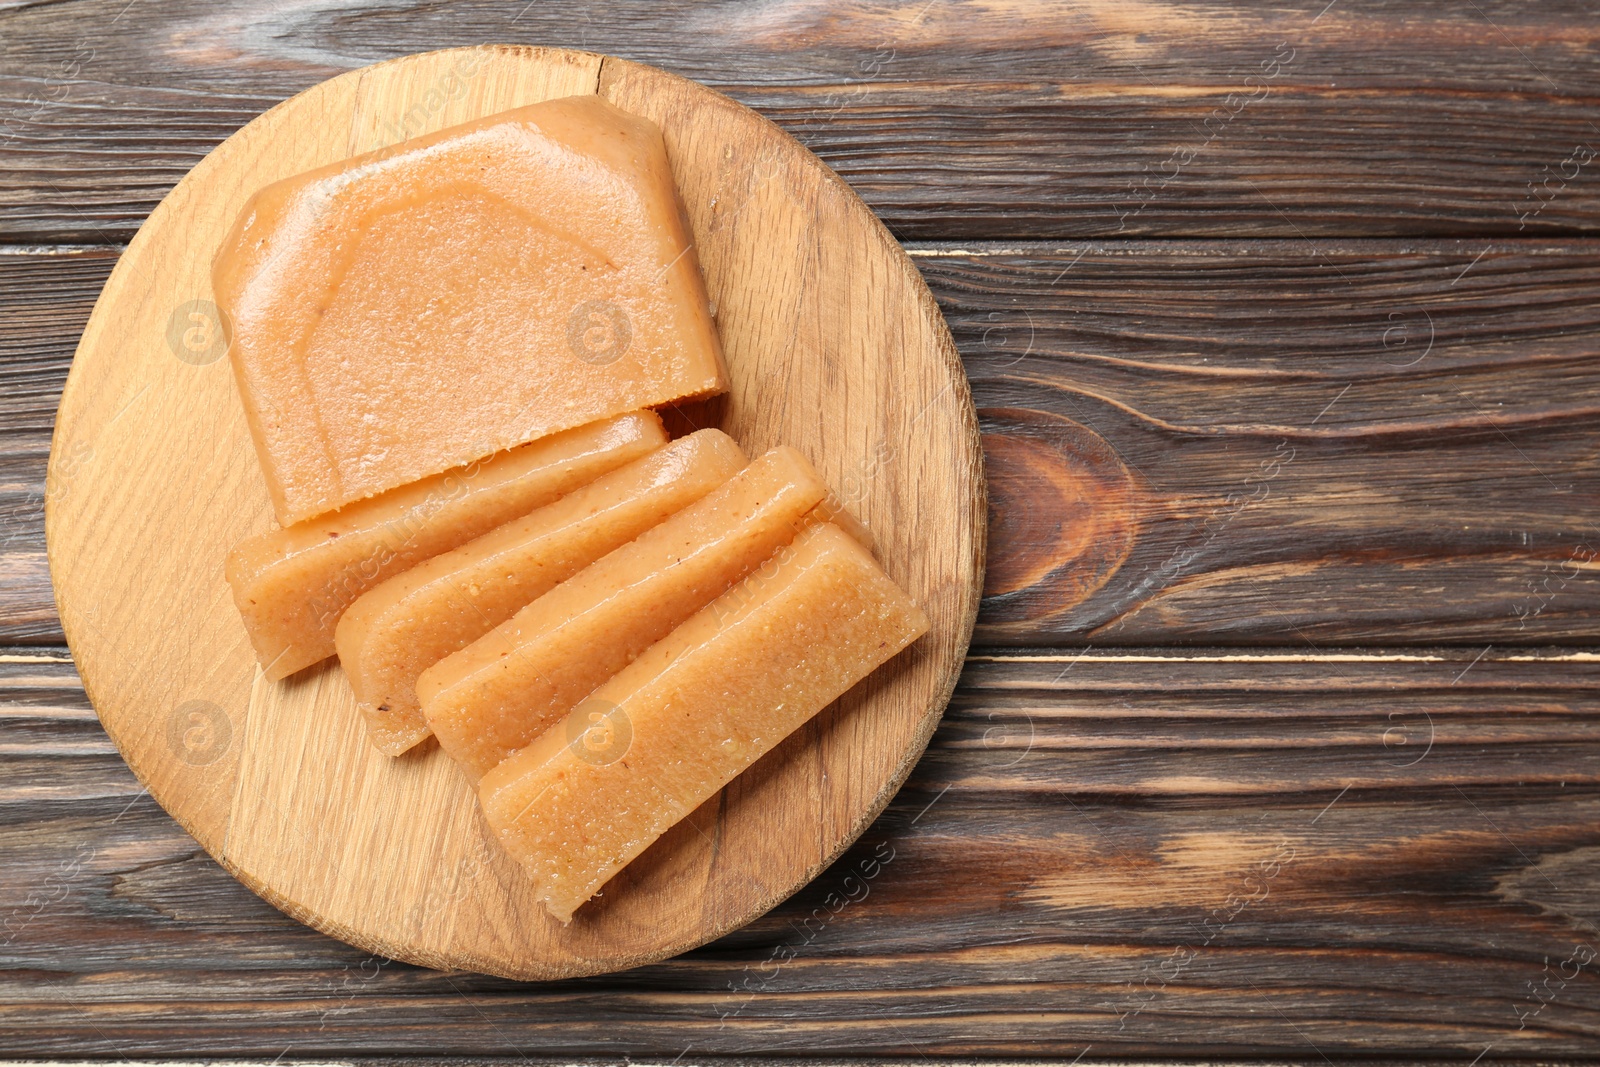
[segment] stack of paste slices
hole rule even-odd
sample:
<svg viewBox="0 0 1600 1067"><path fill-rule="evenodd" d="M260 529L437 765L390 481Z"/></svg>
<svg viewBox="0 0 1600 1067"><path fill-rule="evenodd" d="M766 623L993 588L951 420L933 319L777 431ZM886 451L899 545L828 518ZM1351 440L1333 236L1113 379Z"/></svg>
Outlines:
<svg viewBox="0 0 1600 1067"><path fill-rule="evenodd" d="M476 784L486 824L532 878L538 898L563 923L631 860L795 729L927 630L927 618L873 559L870 540L797 450L778 446L751 461L729 435L707 428L671 441L653 408L726 390L726 370L661 136L655 125L591 96L549 101L481 119L270 185L251 198L213 267L218 302L232 321L232 363L279 527L232 549L226 575L265 675L278 680L337 654L376 748L397 757L431 736Z"/></svg>

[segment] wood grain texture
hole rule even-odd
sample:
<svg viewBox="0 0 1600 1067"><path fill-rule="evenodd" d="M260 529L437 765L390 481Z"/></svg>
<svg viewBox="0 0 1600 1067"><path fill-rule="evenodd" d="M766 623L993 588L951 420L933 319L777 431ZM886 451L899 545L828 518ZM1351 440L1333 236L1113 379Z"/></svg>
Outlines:
<svg viewBox="0 0 1600 1067"><path fill-rule="evenodd" d="M1600 406L1594 246L1487 241L1450 243L1324 242L1273 247L1243 242L1077 246L1051 251L996 249L920 259L963 345L993 464L994 559L979 639L1012 643L1282 641L1291 642L1581 640L1594 634L1600 535L1593 506L1600 493L1592 431ZM1425 603L1426 624L1405 622Z"/></svg>
<svg viewBox="0 0 1600 1067"><path fill-rule="evenodd" d="M116 249L65 249L0 247L0 377L0 642L63 641L48 576L43 539L44 482L54 415L76 341L117 255Z"/></svg>
<svg viewBox="0 0 1600 1067"><path fill-rule="evenodd" d="M1227 642L1297 646L1448 640L1502 645L1589 641L1600 632L1598 481L1591 425L1600 396L1600 244L1590 240L1378 241L1281 240L910 246L948 319L982 409L992 498L988 590L978 624L985 641L1019 644ZM91 251L0 256L0 276L18 328L7 354L15 431L0 433L0 459L8 470L0 564L16 579L0 587L0 635L12 641L59 639L44 561L40 518L45 447L32 428L52 405L89 302L115 254Z"/></svg>
<svg viewBox="0 0 1600 1067"><path fill-rule="evenodd" d="M0 16L0 239L124 241L164 193L217 142L269 105L337 73L387 58L456 44L521 43L599 49L710 83L779 122L845 177L902 238L1064 237L1117 234L1202 235L1542 234L1600 231L1599 128L1592 11L1585 4L1379 0L1263 6L1234 0L1085 4L1056 0L996 4L974 0L744 4L626 0L599 13L576 0L517 5L476 0L444 6L413 0L371 8L327 1L286 6L188 1L125 8L125 0L16 6Z"/></svg>
<svg viewBox="0 0 1600 1067"><path fill-rule="evenodd" d="M0 1026L14 1055L438 1055L695 1059L728 1055L1061 1057L1267 1055L1323 1062L1318 1056L1427 1054L1494 1061L1592 1054L1600 1037L1600 948L1600 740L1594 735L1600 654L1559 648L1502 653L1429 648L1316 655L1208 650L978 653L912 781L857 845L802 893L746 929L680 958L611 978L528 985L389 962L322 937L261 904L202 853L142 792L99 730L69 665L47 648L0 666L0 806L7 863L0 871L7 967L0 975Z"/></svg>
<svg viewBox="0 0 1600 1067"><path fill-rule="evenodd" d="M976 419L953 345L935 304L904 252L844 184L768 122L693 82L588 53L488 47L428 53L332 79L256 120L199 165L150 218L112 273L83 334L60 402L46 492L48 554L65 629L102 722L154 797L223 865L288 914L369 950L433 966L540 979L616 970L673 955L750 921L804 885L856 838L904 780L933 730L960 667L981 591L984 501ZM270 508L227 360L194 361L179 344L193 302L208 300L211 256L247 198L265 183L419 134L543 99L596 92L661 127L716 315L731 386L707 411L753 455L783 443L798 447L873 531L882 564L930 616L929 633L799 730L639 857L567 926L549 918L521 869L492 842L468 782L438 748L396 761L371 748L344 675L331 665L273 683L260 674L222 574L228 548L270 525Z"/></svg>

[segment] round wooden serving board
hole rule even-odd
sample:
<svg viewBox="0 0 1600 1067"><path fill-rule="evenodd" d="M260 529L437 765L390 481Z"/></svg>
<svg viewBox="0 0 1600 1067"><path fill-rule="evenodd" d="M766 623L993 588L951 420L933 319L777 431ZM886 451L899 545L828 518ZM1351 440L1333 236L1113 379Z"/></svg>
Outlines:
<svg viewBox="0 0 1600 1067"><path fill-rule="evenodd" d="M977 425L966 381L939 311L910 261L870 211L813 155L758 115L699 85L641 65L580 52L488 46L415 55L342 75L271 109L217 147L155 210L114 269L84 333L59 408L47 492L47 542L60 613L83 681L106 729L150 793L224 866L263 897L307 924L377 954L431 966L541 979L616 970L677 954L739 927L796 891L842 852L883 808L922 751L947 701L969 640L981 583L985 511ZM270 507L210 302L209 261L247 196L266 183L420 134L542 99L594 92L661 125L714 304L734 387L711 411L752 454L782 442L802 450L876 533L879 558L933 618L932 632L807 725L634 862L564 928L534 903L525 878L484 833L471 788L433 744L395 761L368 746L345 677L332 662L277 683L260 676L222 572L231 545L271 526Z"/></svg>

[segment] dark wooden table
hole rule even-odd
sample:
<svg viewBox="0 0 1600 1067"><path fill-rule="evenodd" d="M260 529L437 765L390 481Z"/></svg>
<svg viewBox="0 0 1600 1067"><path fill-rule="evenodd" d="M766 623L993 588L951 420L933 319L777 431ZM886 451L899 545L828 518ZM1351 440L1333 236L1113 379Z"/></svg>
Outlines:
<svg viewBox="0 0 1600 1067"><path fill-rule="evenodd" d="M1600 10L1595 3L1160 0L776 0L767 3L565 2L77 0L0 6L0 778L0 1053L13 1056L629 1058L689 1065L720 1057L1165 1059L1269 1056L1313 1063L1386 1054L1469 1061L1600 1057L1600 185ZM772 118L843 174L908 245L950 320L984 417L992 501L989 589L969 667L929 752L894 805L836 867L763 921L684 958L606 978L534 986L377 960L295 924L234 883L143 793L99 728L74 673L51 601L40 510L53 413L80 328L118 252L165 191L215 143L277 100L343 70L414 51L489 41L586 47L656 64L720 88Z"/></svg>

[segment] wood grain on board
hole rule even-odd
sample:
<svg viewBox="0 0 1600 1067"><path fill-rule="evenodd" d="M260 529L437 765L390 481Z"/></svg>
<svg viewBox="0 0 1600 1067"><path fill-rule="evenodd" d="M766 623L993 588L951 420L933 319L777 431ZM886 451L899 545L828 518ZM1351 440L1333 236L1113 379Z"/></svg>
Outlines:
<svg viewBox="0 0 1600 1067"><path fill-rule="evenodd" d="M347 69L448 44L517 43L597 49L701 80L760 110L822 155L903 238L1060 237L1118 234L1305 235L1578 233L1600 231L1599 131L1592 102L1600 83L1592 52L1599 29L1587 4L1381 0L1087 4L1057 0L996 4L974 0L745 4L629 0L597 10L577 0L435 4L412 0L378 6L89 0L8 10L0 55L0 240L125 241L166 191L213 146L268 105Z"/></svg>
<svg viewBox="0 0 1600 1067"><path fill-rule="evenodd" d="M1600 739L1594 734L1600 658L1553 648L1512 653L1434 648L1300 656L1220 650L977 653L921 766L871 832L801 894L749 927L689 955L612 978L529 985L390 962L317 935L259 902L214 863L143 794L99 729L69 665L44 648L0 667L0 809L6 812L0 898L7 901L0 1023L13 1054L288 1056L467 1054L520 1057L903 1056L1114 1056L1414 1054L1499 1059L1590 1054L1600 1033L1600 929Z"/></svg>
<svg viewBox="0 0 1600 1067"><path fill-rule="evenodd" d="M979 619L980 640L1013 644L1269 643L1305 647L1370 642L1586 642L1598 632L1600 535L1595 507L1600 481L1592 428L1600 403L1600 243L1590 240L1320 240L1309 246L1300 240L1083 242L910 247L953 329L981 411L992 495L988 591ZM0 301L11 321L0 449L5 469L0 564L15 579L0 588L0 635L11 642L58 639L39 521L48 421L78 333L116 253L96 250L0 256Z"/></svg>

